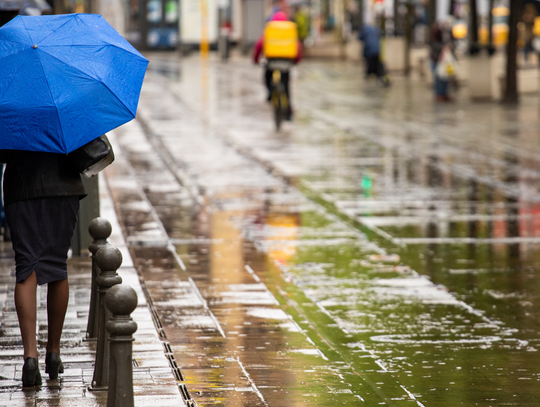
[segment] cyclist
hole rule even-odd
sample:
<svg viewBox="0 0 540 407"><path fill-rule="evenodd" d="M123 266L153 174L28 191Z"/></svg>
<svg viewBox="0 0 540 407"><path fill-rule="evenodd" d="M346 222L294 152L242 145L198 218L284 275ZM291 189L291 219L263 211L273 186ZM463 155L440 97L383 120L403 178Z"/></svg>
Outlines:
<svg viewBox="0 0 540 407"><path fill-rule="evenodd" d="M292 63L297 64L302 58L302 44L297 40L296 54L293 58L289 55L282 57L273 54L271 59L265 54L270 63L266 65L264 78L266 87L268 91L267 101L270 101L272 89L272 74L271 61L274 59L287 59L292 60ZM281 76L281 80L284 86L286 95L289 101L288 110L285 119L290 120L292 119L292 112L289 85L289 71L282 71ZM258 63L265 45L265 35L263 34L259 39L255 45L253 56L254 63ZM270 24L275 21L289 21L286 14L282 11L278 11L271 16L271 20L266 24ZM297 36L296 32L294 36Z"/></svg>

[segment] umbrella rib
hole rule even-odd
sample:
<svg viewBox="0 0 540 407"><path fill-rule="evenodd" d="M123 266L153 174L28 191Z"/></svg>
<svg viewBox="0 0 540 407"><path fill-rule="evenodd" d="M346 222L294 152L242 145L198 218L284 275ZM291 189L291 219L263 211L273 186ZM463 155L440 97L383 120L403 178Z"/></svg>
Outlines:
<svg viewBox="0 0 540 407"><path fill-rule="evenodd" d="M142 56L135 50L135 52L126 49L119 46L115 44L108 43L107 46L115 47L116 48L122 51L129 53L134 56L140 59L140 60L147 61L147 59Z"/></svg>
<svg viewBox="0 0 540 407"><path fill-rule="evenodd" d="M23 19L21 22L24 27L24 32L27 36L29 40L29 42L32 42L32 39L27 27ZM28 44L23 42L19 44L29 45ZM17 43L19 42L12 41L8 41L11 42Z"/></svg>
<svg viewBox="0 0 540 407"><path fill-rule="evenodd" d="M135 112L133 112L127 107L123 101L119 99L115 93L104 83L102 79L98 78L95 77L86 72L82 71L80 68L73 66L57 57L47 52L48 55L65 64L76 70L85 76L95 80L98 81L103 84L116 99L123 105L125 109L134 115L135 115ZM41 49L43 52L45 47L41 47ZM107 46L115 46L110 44Z"/></svg>
<svg viewBox="0 0 540 407"><path fill-rule="evenodd" d="M59 125L62 133L62 137L60 137L61 143L62 141L62 150L67 152L66 148L66 144L63 135L64 137L64 132L62 124L55 101L54 97L51 91L48 79L45 73L41 59L41 58L38 57L38 59L42 72L44 79L47 84L48 91L54 106Z"/></svg>
<svg viewBox="0 0 540 407"><path fill-rule="evenodd" d="M72 65L65 61L50 53L46 51L47 46L43 46L39 48L50 56L78 71L86 76L99 81L101 80L101 78L95 77L77 67ZM113 44L104 44L100 46L114 47L119 49L119 50L127 52L134 56L138 57L141 61L146 62L147 60L143 57L141 57ZM58 48L63 47L73 47L73 45L50 45L50 47ZM77 47L96 47L96 45L77 45Z"/></svg>
<svg viewBox="0 0 540 407"><path fill-rule="evenodd" d="M121 51L128 53L133 56L138 58L139 60L149 62L145 57L141 55L135 49L135 52L121 47L115 44L110 43L96 44L78 44L74 43L76 44L72 44L66 45L67 44L53 45L44 45L40 47L42 50L48 47L53 47L57 48L64 47L76 47L80 48L85 47L95 47L99 46L114 47Z"/></svg>
<svg viewBox="0 0 540 407"><path fill-rule="evenodd" d="M120 104L129 112L135 116L136 113L131 111L121 99L119 99L117 95L103 82L101 82L109 91Z"/></svg>
<svg viewBox="0 0 540 407"><path fill-rule="evenodd" d="M70 64L69 63L46 51L46 46L39 48L44 52L45 52L51 57L61 62L61 63L66 65L82 74L83 76L88 77L97 81L98 81L102 80L93 76L88 73L83 71L79 68Z"/></svg>
<svg viewBox="0 0 540 407"><path fill-rule="evenodd" d="M41 43L56 32L57 31L70 22L71 20L68 19L66 22L55 29L48 35L40 40L40 44Z"/></svg>
<svg viewBox="0 0 540 407"><path fill-rule="evenodd" d="M141 56L136 53L132 51L127 50L117 45L109 43L104 43L103 45L109 46L113 46L117 48L125 51L139 58L141 58ZM45 40L71 21L72 20L69 20L65 22L65 23L58 27L48 35L42 39L38 45L45 41ZM85 45L71 44L69 45L58 45L61 46L70 46L70 47L75 45L79 47L82 46L96 46L94 45ZM80 20L80 16L76 16L76 18Z"/></svg>
<svg viewBox="0 0 540 407"><path fill-rule="evenodd" d="M10 42L15 44L28 45L28 43L26 42L21 42L10 40L2 39L2 41L6 42Z"/></svg>
<svg viewBox="0 0 540 407"><path fill-rule="evenodd" d="M16 76L14 76L12 80L6 88L4 92L4 94L8 91L12 84L15 82ZM27 56L20 65L20 66L24 65L29 58L31 56Z"/></svg>

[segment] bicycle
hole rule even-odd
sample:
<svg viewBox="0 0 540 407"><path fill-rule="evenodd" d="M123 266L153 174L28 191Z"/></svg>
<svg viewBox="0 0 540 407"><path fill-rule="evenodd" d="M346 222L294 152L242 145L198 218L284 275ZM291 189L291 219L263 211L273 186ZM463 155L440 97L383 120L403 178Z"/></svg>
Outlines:
<svg viewBox="0 0 540 407"><path fill-rule="evenodd" d="M274 119L276 131L280 130L283 120L290 120L290 105L289 101L283 80L283 74L288 73L293 64L292 60L276 59L276 60L267 60L267 69L272 70L271 85L270 102L273 109Z"/></svg>

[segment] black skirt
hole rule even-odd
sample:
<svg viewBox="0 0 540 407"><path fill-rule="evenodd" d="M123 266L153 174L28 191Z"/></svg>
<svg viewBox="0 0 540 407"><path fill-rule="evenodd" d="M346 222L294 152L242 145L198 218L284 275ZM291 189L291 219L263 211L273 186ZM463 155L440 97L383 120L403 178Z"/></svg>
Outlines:
<svg viewBox="0 0 540 407"><path fill-rule="evenodd" d="M67 279L67 255L70 247L79 209L79 196L62 196L60 197L50 197L36 198L18 201L6 205L5 210L7 221L10 229L16 264L16 283L23 282L34 270L39 285L60 280Z"/></svg>

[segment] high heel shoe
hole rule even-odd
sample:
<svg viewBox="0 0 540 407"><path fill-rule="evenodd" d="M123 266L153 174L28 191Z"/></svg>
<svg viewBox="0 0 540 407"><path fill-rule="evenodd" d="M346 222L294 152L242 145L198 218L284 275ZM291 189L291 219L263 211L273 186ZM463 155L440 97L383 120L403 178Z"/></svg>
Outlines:
<svg viewBox="0 0 540 407"><path fill-rule="evenodd" d="M45 360L46 367L45 372L49 374L49 378L52 380L57 379L59 373L64 373L64 367L59 355L55 352L47 352Z"/></svg>
<svg viewBox="0 0 540 407"><path fill-rule="evenodd" d="M31 387L42 384L42 380L37 359L33 357L27 357L23 366L23 370L22 377L23 387Z"/></svg>

